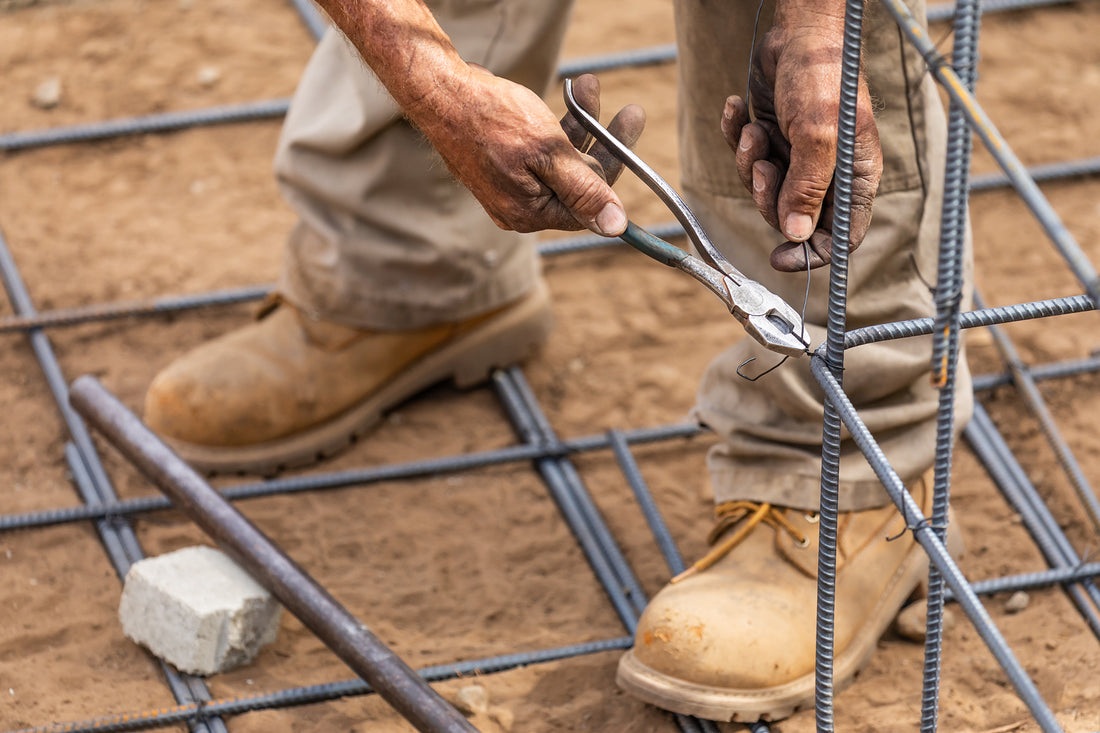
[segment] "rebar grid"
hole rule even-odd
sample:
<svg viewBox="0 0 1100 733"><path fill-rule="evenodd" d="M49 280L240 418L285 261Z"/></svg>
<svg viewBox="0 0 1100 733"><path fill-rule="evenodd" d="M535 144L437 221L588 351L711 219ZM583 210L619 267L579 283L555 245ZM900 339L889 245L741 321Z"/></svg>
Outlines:
<svg viewBox="0 0 1100 733"><path fill-rule="evenodd" d="M945 574L952 596L958 596L967 612L1014 684L1044 730L1058 730L1057 725L1041 698L1035 699L1037 695L1026 676L1015 662L992 622L976 600L974 591L980 588L985 592L1002 592L1006 589L1016 587L1036 587L1028 583L1073 583L1093 576L1095 568L1091 566L1078 566L1079 562L1064 535L1057 531L1057 525L1036 494L1025 500L1038 515L1037 525L1040 529L1037 541L1042 546L1044 542L1053 547L1052 554L1062 559L1050 562L1056 569L1049 572L1011 578L992 579L984 584L967 585L929 525L920 521L913 527L914 533L930 556L935 566ZM609 575L619 586L630 585L630 570L613 557L617 549L612 538L608 546L609 536L601 536L600 520L593 506L585 509L583 497L586 493L578 477L574 478L570 473L569 462L562 457L571 450L567 447L572 441L558 441L544 420L540 420L536 401L525 395L521 372L510 371L496 376L497 385L511 383L507 389L513 392L511 397L502 397L506 404L512 399L517 406L527 401L526 407L519 407L513 418L517 420L518 429L524 431L530 442L543 444L539 446L522 446L509 460L535 460L542 466L553 469L545 472L558 477L546 482L562 484L565 492L572 492L571 497L566 493L562 494L569 500L578 501L581 506L578 526L582 527L581 532L595 535L593 552L602 554L609 569ZM827 349L823 362L820 354L814 361L814 372L830 397L829 404L836 413L838 434L840 421L849 429L875 468L887 489L899 506L904 506L908 495L881 455L875 453L877 448L845 396L839 382L822 364L827 365L830 369L836 367L844 349L862 343L927 333L932 330L932 319L926 319L845 333L843 325L843 305L840 309L839 343L834 335L831 346L836 353L831 355ZM85 498L89 503L88 514L79 518L98 518L100 525L117 525L118 519L112 509L121 509L123 513L134 513L149 509L122 509L127 502L120 502L107 491L110 485L106 475L97 476L102 469L92 447L90 456L81 447L83 429L77 429L73 435L75 443L66 446L66 456L72 466L78 489L85 493ZM963 315L959 320L959 325L964 328L989 323L1000 323L1027 318L1045 317L1049 315L1090 310L1096 306L1096 291L1089 283L1095 284L1095 276L1089 281L1088 270L1080 268L1080 262L1072 250L1062 249L1075 273L1082 277L1091 298L1067 298L982 311ZM636 490L639 483L644 486L624 436L614 431L605 438L601 447L611 446L631 487ZM677 563L683 566L673 545L667 545L667 532L663 531L659 513L655 513L646 506L640 493L639 502L657 536L658 544L671 568ZM40 353L40 344L48 345L41 330L42 326L63 325L73 322L59 318L53 322L36 323L27 319L4 330L23 330L27 331L36 354ZM125 534L106 532L102 538L109 553L122 557L134 553L134 547L125 548ZM645 605L638 589L634 588L624 595L621 614L626 625L630 628L628 620L632 614L631 609L640 610L639 602ZM1047 373L1050 378L1095 368L1095 364L1084 359L1080 365L1050 365ZM1019 188L1025 189L1025 198L1036 193L1020 182L1019 177L1022 168L1009 165L1005 181L1011 180ZM60 373L56 368L56 360L39 357L52 388ZM680 720L683 730L708 730L712 726L702 721ZM823 719L829 724L822 730L832 730L831 693L824 719L819 712L819 722ZM254 290L235 300L229 299L224 302L236 302L258 298L258 292ZM991 435L999 437L991 423L979 440L989 440ZM1015 7L1045 3L1033 2L1006 2L998 5ZM85 314L80 322L118 316L102 314L91 316ZM1047 230L1055 240L1065 242L1056 226ZM195 124L215 124L241 119L229 117ZM53 390L54 397L58 400L63 414L67 408L57 390ZM919 512L913 512L913 506L906 506L903 510L911 518L919 517ZM17 271L12 261L9 269L7 263L3 263L5 276ZM22 318L33 319L35 315L17 308ZM1081 587L1069 584L1067 590L1080 593ZM311 6L293 0L300 11ZM766 726L759 724L753 726L754 731L767 730ZM158 312L159 304L155 307L145 306L145 311ZM102 496L90 499L96 491L108 497L105 502ZM200 707L213 708L205 703L188 703ZM147 130L138 128L135 132L146 132L158 129L154 127ZM968 428L968 438L979 433ZM162 310L174 310L176 303ZM409 475L425 475L410 470ZM453 468L443 467L436 470L457 470ZM187 302L183 307L198 307ZM823 474L823 489L828 481ZM1021 478L1017 476L1012 478L1019 484ZM1083 587L1095 588L1090 582ZM883 1L890 8L890 0ZM611 643L625 643L622 639ZM1085 165L1087 173L1093 170ZM576 448L573 450L583 450L589 448ZM7 136L0 136L1 142ZM1075 171L1067 175L1077 175ZM8 325L0 322L0 327ZM995 380L989 380L991 386ZM693 429L684 433L697 431ZM98 507L90 506L99 503ZM13 297L13 303L18 299Z"/></svg>

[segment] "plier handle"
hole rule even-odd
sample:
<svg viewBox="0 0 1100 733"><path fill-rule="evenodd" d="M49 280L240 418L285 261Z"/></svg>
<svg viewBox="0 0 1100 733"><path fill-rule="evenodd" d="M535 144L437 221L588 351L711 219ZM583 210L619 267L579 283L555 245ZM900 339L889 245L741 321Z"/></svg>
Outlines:
<svg viewBox="0 0 1100 733"><path fill-rule="evenodd" d="M676 267L692 276L719 297L752 337L767 349L786 355L795 356L806 354L810 343L808 333L801 317L789 304L759 283L745 276L724 257L712 243L694 214L674 189L649 166L605 128L579 104L574 96L571 79L566 79L564 87L565 102L569 110L586 130L641 179L663 201L683 227L699 256L695 257L631 222L621 237L627 244L666 265Z"/></svg>

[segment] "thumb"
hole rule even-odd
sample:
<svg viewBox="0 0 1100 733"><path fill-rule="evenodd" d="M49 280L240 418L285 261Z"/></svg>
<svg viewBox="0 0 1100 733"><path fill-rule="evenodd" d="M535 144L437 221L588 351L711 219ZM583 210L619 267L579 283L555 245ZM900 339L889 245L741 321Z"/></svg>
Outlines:
<svg viewBox="0 0 1100 733"><path fill-rule="evenodd" d="M784 177L777 201L779 218L782 233L792 242L806 241L813 233L826 195L833 178L835 163L835 139L830 133L812 134L806 135L791 134L790 165Z"/></svg>
<svg viewBox="0 0 1100 733"><path fill-rule="evenodd" d="M622 202L605 180L588 165L581 156L574 151L574 155L556 156L551 166L539 176L555 194L559 202L579 224L597 234L605 236L617 236L626 230L627 218Z"/></svg>

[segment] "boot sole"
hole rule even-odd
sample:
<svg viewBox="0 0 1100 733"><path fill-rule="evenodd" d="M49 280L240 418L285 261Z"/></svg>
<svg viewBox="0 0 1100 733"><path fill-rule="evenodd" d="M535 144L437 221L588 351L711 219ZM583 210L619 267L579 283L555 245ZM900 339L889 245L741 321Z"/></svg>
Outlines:
<svg viewBox="0 0 1100 733"><path fill-rule="evenodd" d="M643 664L629 649L619 661L616 680L621 689L636 697L665 710L711 720L748 723L759 720L773 721L782 719L814 705L815 676L812 672L786 684L764 689L733 689L701 685L666 675ZM834 691L838 692L848 686L869 662L881 637L911 595L927 577L928 559L922 548L916 543L891 580L870 618L875 619L874 623L865 625L842 653L834 658ZM953 520L949 525L948 546L962 548L961 534Z"/></svg>
<svg viewBox="0 0 1100 733"><path fill-rule="evenodd" d="M548 337L553 321L549 293L544 283L540 283L534 292L468 333L458 336L416 360L383 386L343 412L324 422L288 437L253 445L230 447L211 447L165 438L165 442L195 469L210 475L241 474L275 475L283 470L312 465L347 448L376 426L386 412L434 384L449 380L462 390L485 382L493 370L519 363L534 353Z"/></svg>

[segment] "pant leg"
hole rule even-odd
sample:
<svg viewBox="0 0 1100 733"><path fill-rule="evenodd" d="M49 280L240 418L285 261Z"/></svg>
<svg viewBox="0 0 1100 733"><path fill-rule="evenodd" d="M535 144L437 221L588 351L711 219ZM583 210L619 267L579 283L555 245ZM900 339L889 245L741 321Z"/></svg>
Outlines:
<svg viewBox="0 0 1100 733"><path fill-rule="evenodd" d="M933 298L925 283L935 279L942 197L946 123L937 93L918 54L905 43L895 23L877 3L866 3L863 54L884 153L884 171L868 235L850 260L847 328L933 315ZM737 176L733 155L721 137L719 121L725 96L744 91L755 2L708 3L701 0L681 0L677 6L678 41L681 51L681 146L685 195L714 242L741 269L800 310L805 294L807 275L778 273L769 266L769 253L783 238L763 222ZM738 366L753 356L758 359L744 368L752 376L777 362L778 357L746 337L714 359L700 383L696 416L722 439L707 456L716 500L748 499L807 509L818 508L823 395L805 359L795 359L755 383L736 376ZM902 479L913 480L933 464L938 393L929 383L930 339L921 337L865 346L845 352L844 387ZM847 437L842 445L840 506L845 511L885 505L889 500L858 448ZM806 319L816 347L824 338L827 309L828 269L812 273ZM957 423L960 428L968 418L972 400L969 374L963 359L959 370ZM759 36L770 24L771 9L764 7ZM924 16L923 0L911 3L919 18Z"/></svg>
<svg viewBox="0 0 1100 733"><path fill-rule="evenodd" d="M300 82L284 124L274 166L281 191L301 219L288 238L280 287L285 296L311 315L357 327L383 329L410 329L472 317L522 296L535 285L539 265L533 237L497 229L473 196L451 176L444 163L418 132L404 120L395 102L339 31L330 29L318 46ZM572 0L435 0L433 10L463 58L541 92L551 80Z"/></svg>

